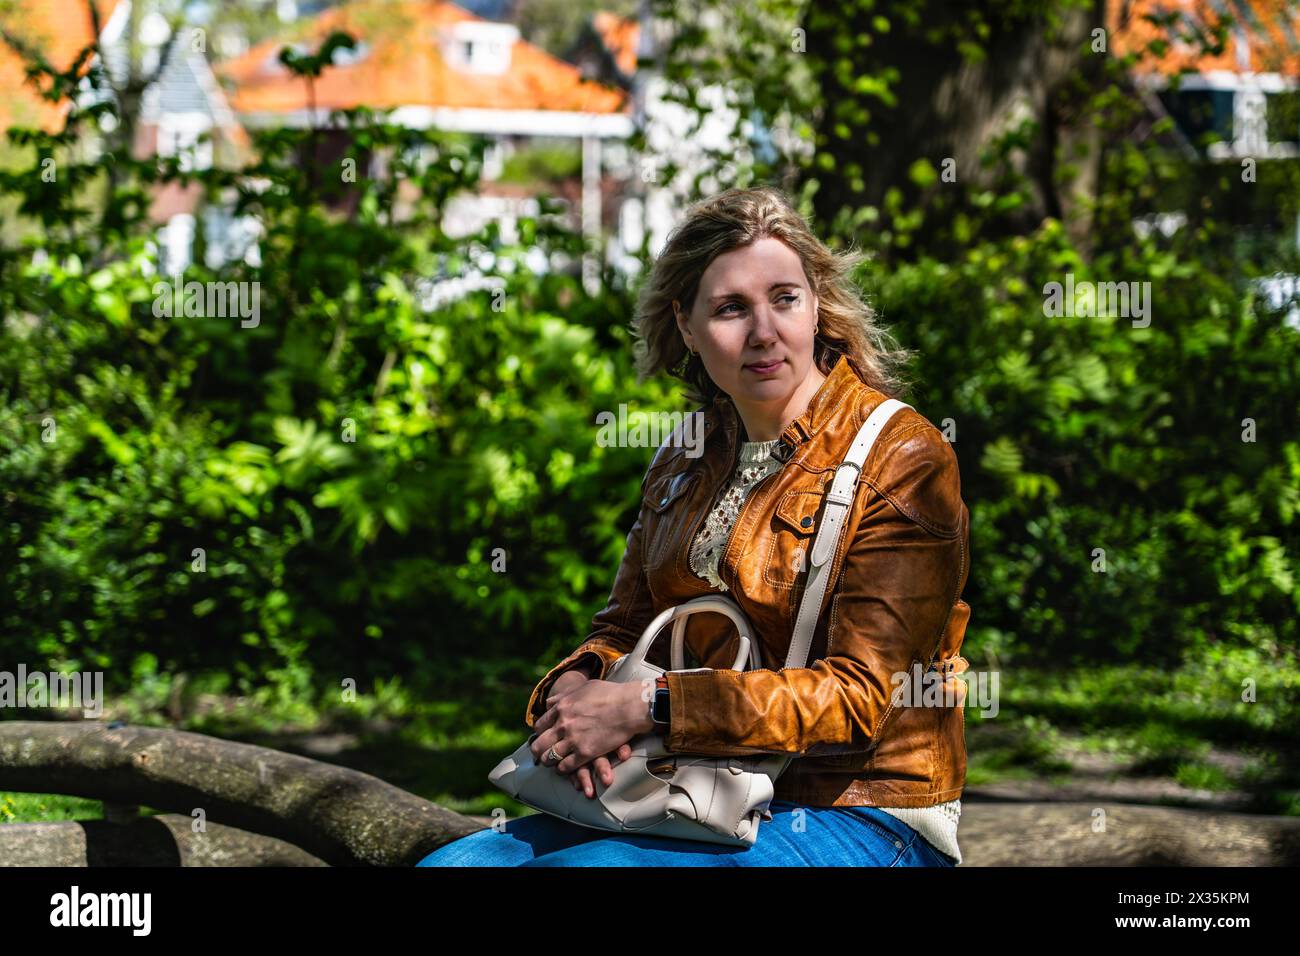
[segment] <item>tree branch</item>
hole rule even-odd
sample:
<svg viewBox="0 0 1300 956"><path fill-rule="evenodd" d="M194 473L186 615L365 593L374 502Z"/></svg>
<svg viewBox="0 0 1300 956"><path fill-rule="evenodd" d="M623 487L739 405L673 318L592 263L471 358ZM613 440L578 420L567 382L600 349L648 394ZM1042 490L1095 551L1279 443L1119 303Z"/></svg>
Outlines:
<svg viewBox="0 0 1300 956"><path fill-rule="evenodd" d="M71 722L0 721L0 790L65 794L168 810L189 818L200 808L208 820L290 842L331 865L409 866L445 843L483 828L482 824L413 795L365 773L257 746L227 741L197 733L133 726L111 727L99 721Z"/></svg>

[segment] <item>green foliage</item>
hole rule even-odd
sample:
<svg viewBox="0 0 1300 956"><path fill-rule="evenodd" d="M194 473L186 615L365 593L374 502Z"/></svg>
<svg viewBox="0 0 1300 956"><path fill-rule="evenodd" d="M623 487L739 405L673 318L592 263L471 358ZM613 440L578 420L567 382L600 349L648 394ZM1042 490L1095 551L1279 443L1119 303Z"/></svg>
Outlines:
<svg viewBox="0 0 1300 956"><path fill-rule="evenodd" d="M399 128L364 110L334 116L357 161L386 156L386 172L348 182L321 158L321 130L260 132L254 161L235 171L184 172L174 159L134 163L119 146L96 155L72 148L107 103L73 113L67 131L10 133L27 162L0 176L0 209L16 202L34 239L0 246L0 496L1 637L5 657L108 668L129 683L140 660L157 670L229 668L242 690L270 683L286 696L353 678L364 692L395 673L427 675L468 660L553 659L577 645L606 596L630 526L649 449L601 449L593 439L599 410L685 408L665 382L634 384L628 330L633 292L607 273L594 294L563 268L538 276L524 264L531 251L575 263L583 245L544 209L509 243L492 223L475 235L450 237L443 228L448 201L477 182L484 144L465 137ZM911 402L954 439L972 520L969 659L1024 663L1210 663L1222 679L1234 654L1294 661L1300 615L1300 437L1300 335L1253 285L1272 271L1300 273L1293 249L1242 221L1264 210L1293 223L1300 191L1296 162L1262 162L1252 184L1232 165L1200 164L1130 137L1134 104L1117 61L1075 108L1097 126L1105 160L1086 222L1052 214L1020 227L1042 186L1019 171L1040 130L1035 117L1004 131L986 150L987 177L944 181L938 157L916 157L876 204L848 204L814 226L833 244L872 251L859 277L888 328L920 357ZM931 24L906 4L849 3L807 10L808 24L837 42L796 57L802 5L780 2L734 8L718 36L671 3L656 4L682 21L668 56L671 97L707 119L699 88L724 73L738 90L737 126L749 129L753 163L729 153L687 185L697 192L767 180L786 182L806 210L824 185L862 180L876 122L901 102L898 72L854 70L862 51L922 31L974 61L990 33L1040 15L1047 29L1070 4L971 8L947 24ZM143 201L156 184L192 181L262 223L261 262L189 269L187 280L259 283L261 320L157 315L159 278ZM1150 283L1150 325L1117 314L1049 314L1044 287L1072 281ZM427 282L464 275L477 266L494 286L429 308ZM765 137L778 120L815 149L793 163ZM1174 210L1186 217L1177 233L1136 233L1135 219ZM842 8L860 13L853 31L820 22ZM293 61L309 84L329 59ZM827 103L817 77L838 77L840 96ZM476 686L491 685L496 672L454 671ZM1069 180L1076 156L1061 152L1052 171ZM43 181L41 160L54 158L60 178ZM680 173L668 163L655 167L661 185Z"/></svg>
<svg viewBox="0 0 1300 956"><path fill-rule="evenodd" d="M1169 663L1219 642L1256 647L1297 643L1299 538L1295 521L1300 484L1300 446L1293 426L1300 366L1300 335L1275 311L1189 260L1146 243L1086 265L1075 256L1059 224L1049 220L1035 235L978 243L954 264L926 258L868 277L887 322L906 330L905 344L920 350L921 407L938 424L952 417L965 497L972 507L972 624L1018 633L1020 653L1045 660L1063 655L1077 661L1144 659ZM1151 325L1141 329L1130 317L1044 316L1043 286L1068 274L1078 283L1124 276L1151 282Z"/></svg>
<svg viewBox="0 0 1300 956"><path fill-rule="evenodd" d="M59 795L0 792L0 824L11 823L52 822L71 820L92 820L102 818L102 802Z"/></svg>
<svg viewBox="0 0 1300 956"><path fill-rule="evenodd" d="M6 335L0 341L0 485L4 500L0 553L7 599L0 608L5 659L104 668L120 686L134 681L133 661L161 671L230 669L244 690L267 682L295 694L320 673L329 687L353 678L362 694L393 673L434 670L466 655L558 655L583 639L619 560L650 449L598 447L595 415L618 406L681 408L662 384L634 385L627 329L631 297L612 275L592 297L562 261L576 262L583 247L546 206L507 243L494 222L473 236L449 237L441 227L447 201L478 181L483 142L397 127L363 110L334 116L361 152L388 156L387 173L339 185L338 168L311 161L320 135L316 130L273 130L257 135L256 157L242 170L185 173L162 161L135 162L110 148L94 159L64 157L72 131L57 142L30 131L30 162L0 182L6 194L28 193L24 216L39 223L38 242L2 250L0 281ZM186 176L262 224L261 263L187 268L184 281L257 283L260 320L185 314L170 301L142 212L123 197ZM475 263L495 286L429 308L428 283L464 274ZM33 190L47 144L60 161L59 191ZM538 276L523 261L539 249L558 266ZM89 118L74 112L70 131Z"/></svg>
<svg viewBox="0 0 1300 956"><path fill-rule="evenodd" d="M979 168L943 180L940 156L908 157L876 203L837 202L819 219L812 200L827 192L838 200L858 196L870 157L893 158L885 129L932 92L876 57L885 42L934 51L935 63L916 62L915 71L935 70L949 52L979 62L995 44L1054 35L1081 3L935 4L847 0L808 8L778 0L741 12L713 2L688 11L674 0L657 0L656 8L686 22L668 54L668 75L681 102L692 103L709 84L728 83L739 100L737 125L783 126L814 143L811 152L756 149L752 168L734 168L719 154L717 180L791 182L820 236L872 254L858 276L886 327L918 357L910 400L953 439L972 520L971 574L964 596L973 608L968 653L1023 664L1143 662L1170 666L1230 649L1292 654L1300 643L1300 432L1300 329L1259 293L1256 281L1273 273L1300 274L1293 229L1300 210L1300 161L1260 160L1252 180L1239 164L1195 161L1146 135L1128 71L1155 49L1120 57L1082 54L1075 80L1052 94L1064 135L1040 154L1044 116L1037 112L988 139ZM1047 285L1073 283L1149 283L1149 324L1110 312L1056 315L1046 308ZM1084 161L1095 159L1099 177L1066 214L1038 214L1048 168L1057 195L1069 196ZM1226 34L1222 23L1181 39L1212 54ZM1134 224L1175 212L1184 218L1176 232L1139 232ZM719 46L757 52L715 63L706 54ZM1286 128L1292 103L1278 98L1271 123ZM712 185L698 177L683 185L691 195Z"/></svg>
<svg viewBox="0 0 1300 956"><path fill-rule="evenodd" d="M572 179L581 174L581 151L573 143L553 145L538 144L520 149L505 160L499 181L504 182L546 186L563 180Z"/></svg>

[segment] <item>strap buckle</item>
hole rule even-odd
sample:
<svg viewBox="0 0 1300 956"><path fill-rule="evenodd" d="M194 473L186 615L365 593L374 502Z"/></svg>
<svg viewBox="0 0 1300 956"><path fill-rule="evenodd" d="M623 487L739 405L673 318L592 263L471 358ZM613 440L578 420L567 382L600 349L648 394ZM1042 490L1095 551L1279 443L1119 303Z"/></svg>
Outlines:
<svg viewBox="0 0 1300 956"><path fill-rule="evenodd" d="M825 497L827 502L846 506L851 505L855 497L857 484L861 476L861 469L856 463L846 460L838 468ZM839 483L841 473L850 468L854 473L851 481L847 485L843 493L836 493L836 487Z"/></svg>

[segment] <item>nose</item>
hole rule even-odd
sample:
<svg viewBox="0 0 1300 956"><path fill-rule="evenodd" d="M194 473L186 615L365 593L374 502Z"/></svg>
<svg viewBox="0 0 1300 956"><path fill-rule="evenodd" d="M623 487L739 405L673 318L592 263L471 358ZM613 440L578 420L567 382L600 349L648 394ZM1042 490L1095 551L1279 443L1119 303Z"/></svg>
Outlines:
<svg viewBox="0 0 1300 956"><path fill-rule="evenodd" d="M753 317L749 334L749 345L756 350L760 350L765 346L774 343L777 339L775 314L771 305L766 303L761 303L755 307L751 313Z"/></svg>

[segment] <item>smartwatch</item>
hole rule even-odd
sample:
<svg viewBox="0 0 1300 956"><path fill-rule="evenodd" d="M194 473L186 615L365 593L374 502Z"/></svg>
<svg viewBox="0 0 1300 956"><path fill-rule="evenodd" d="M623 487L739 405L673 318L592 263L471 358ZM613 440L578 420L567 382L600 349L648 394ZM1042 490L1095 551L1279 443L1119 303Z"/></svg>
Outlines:
<svg viewBox="0 0 1300 956"><path fill-rule="evenodd" d="M650 717L660 730L666 733L669 728L670 705L666 676L661 676L656 679L656 688L651 703Z"/></svg>

